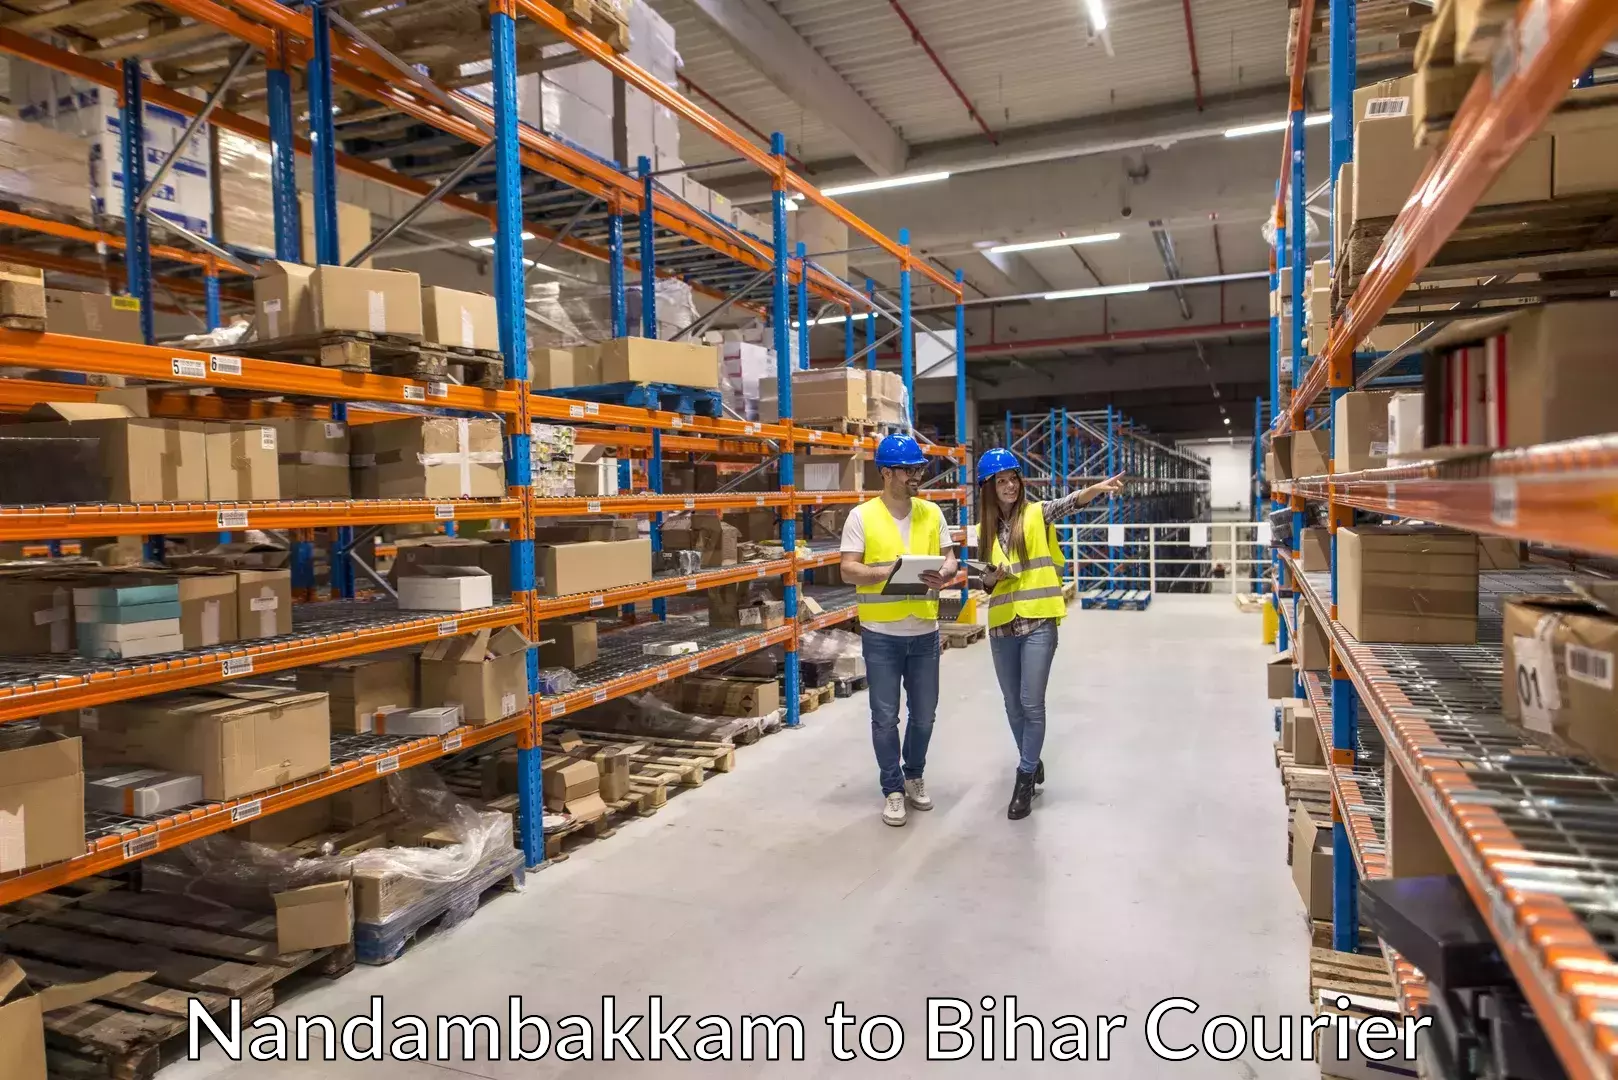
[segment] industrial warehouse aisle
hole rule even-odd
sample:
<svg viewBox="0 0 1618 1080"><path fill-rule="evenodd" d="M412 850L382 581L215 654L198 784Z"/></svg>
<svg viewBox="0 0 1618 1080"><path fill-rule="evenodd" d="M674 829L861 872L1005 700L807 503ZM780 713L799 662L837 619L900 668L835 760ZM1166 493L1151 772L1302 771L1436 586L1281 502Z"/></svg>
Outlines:
<svg viewBox="0 0 1618 1080"><path fill-rule="evenodd" d="M1283 857L1287 826L1267 729L1258 616L1241 614L1226 597L1159 597L1145 613L1075 611L1065 627L1051 690L1046 789L1028 821L1004 818L1014 760L986 643L947 653L928 778L938 808L898 830L882 825L863 694L807 716L805 727L739 751L737 771L673 799L664 810L532 877L524 895L499 899L458 930L419 945L390 967L368 968L295 998L279 1012L349 1017L381 994L386 1015L506 1014L508 994L522 994L524 1010L556 1020L575 1011L599 1023L602 993L616 993L619 1017L648 1011L648 994L663 994L665 1015L797 1014L805 1025L805 1060L800 1063L471 1062L360 1064L230 1064L216 1048L163 1074L165 1079L382 1075L395 1078L693 1076L976 1076L986 1069L979 1057L951 1064L926 1061L926 998L1017 994L1019 1011L1052 1020L1074 1013L1092 1025L1097 1014L1128 1016L1113 1038L1111 1064L1088 1067L1107 1077L1299 1078L1319 1075L1315 1064L1196 1058L1171 1064L1152 1056L1143 1033L1148 1010L1164 997L1189 997L1202 1006L1195 1019L1179 1013L1162 1026L1167 1043L1187 1045L1214 1014L1292 1016L1307 1011L1307 933ZM907 1044L896 1062L834 1061L825 1017L839 999L858 1020L885 1012L903 1024ZM1028 1063L1026 1035L1018 1064L995 1061L994 1074L1059 1069L1057 1062ZM702 1036L691 1021L682 1034L689 1048Z"/></svg>

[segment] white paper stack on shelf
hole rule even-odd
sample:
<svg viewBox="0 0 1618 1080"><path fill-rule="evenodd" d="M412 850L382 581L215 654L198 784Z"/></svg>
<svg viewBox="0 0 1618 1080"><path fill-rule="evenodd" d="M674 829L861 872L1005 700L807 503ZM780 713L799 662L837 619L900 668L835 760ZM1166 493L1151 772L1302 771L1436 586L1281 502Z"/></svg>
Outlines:
<svg viewBox="0 0 1618 1080"><path fill-rule="evenodd" d="M698 315L691 286L680 280L660 279L656 285L658 337L666 341L695 321ZM637 285L626 288L628 326L632 334L637 333L642 319L641 290Z"/></svg>
<svg viewBox="0 0 1618 1080"><path fill-rule="evenodd" d="M761 379L776 376L777 372L774 350L762 345L737 341L721 341L721 386L725 407L746 420L757 420L759 409L759 383Z"/></svg>
<svg viewBox="0 0 1618 1080"><path fill-rule="evenodd" d="M20 117L84 139L88 148L91 213L121 219L123 212L123 189L117 94L112 90L70 78L21 61L11 64L11 96ZM213 236L211 176L206 132L197 134L187 144L149 204L153 213L206 236ZM146 102L143 111L145 171L148 178L165 158L175 151L189 118L177 112Z"/></svg>

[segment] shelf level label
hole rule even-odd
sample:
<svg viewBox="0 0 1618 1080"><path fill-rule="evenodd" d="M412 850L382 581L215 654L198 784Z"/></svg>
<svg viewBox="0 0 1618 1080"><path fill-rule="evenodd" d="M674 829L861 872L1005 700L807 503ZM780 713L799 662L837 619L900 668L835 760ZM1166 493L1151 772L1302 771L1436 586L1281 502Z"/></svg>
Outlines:
<svg viewBox="0 0 1618 1080"><path fill-rule="evenodd" d="M444 382L430 382L427 387L427 393L429 397L442 398L448 398L449 394L449 384Z"/></svg>
<svg viewBox="0 0 1618 1080"><path fill-rule="evenodd" d="M126 841L123 846L123 852L125 860L133 860L156 850L158 846L158 835L154 832Z"/></svg>
<svg viewBox="0 0 1618 1080"><path fill-rule="evenodd" d="M400 757L396 754L381 759L376 762L375 770L378 775L394 772L398 770L400 766Z"/></svg>
<svg viewBox="0 0 1618 1080"><path fill-rule="evenodd" d="M437 626L437 636L441 637L454 636L458 630L458 620L454 619L450 619L439 622Z"/></svg>
<svg viewBox="0 0 1618 1080"><path fill-rule="evenodd" d="M248 510L228 510L217 513L217 528L222 530L241 529L248 529L249 515Z"/></svg>
<svg viewBox="0 0 1618 1080"><path fill-rule="evenodd" d="M458 751L462 748L463 738L461 734L445 735L441 740L442 752L447 753Z"/></svg>
<svg viewBox="0 0 1618 1080"><path fill-rule="evenodd" d="M587 512L592 514L601 512L601 503L598 501L588 501L586 506Z"/></svg>
<svg viewBox="0 0 1618 1080"><path fill-rule="evenodd" d="M604 596L598 594L591 597L589 603L590 608L594 609L603 607L605 603Z"/></svg>
<svg viewBox="0 0 1618 1080"><path fill-rule="evenodd" d="M220 356L211 356L209 362L209 367L212 373L218 375L224 375L241 376L243 372L242 360L238 357Z"/></svg>
<svg viewBox="0 0 1618 1080"><path fill-rule="evenodd" d="M456 507L452 504L438 504L434 506L434 515L436 520L454 520L456 516Z"/></svg>
<svg viewBox="0 0 1618 1080"><path fill-rule="evenodd" d="M249 802L243 803L233 808L231 816L233 825L258 817L262 814L262 801L256 799Z"/></svg>
<svg viewBox="0 0 1618 1080"><path fill-rule="evenodd" d="M1491 519L1494 524L1508 527L1516 525L1518 513L1518 486L1515 477L1499 476L1491 478Z"/></svg>
<svg viewBox="0 0 1618 1080"><path fill-rule="evenodd" d="M607 689L601 689L594 692L592 699L593 703L601 703L607 700L608 694Z"/></svg>
<svg viewBox="0 0 1618 1080"><path fill-rule="evenodd" d="M548 714L551 718L555 718L564 715L567 710L566 704L562 702L558 702L549 706Z"/></svg>
<svg viewBox="0 0 1618 1080"><path fill-rule="evenodd" d="M171 362L172 373L175 377L202 380L208 377L208 366L204 361L199 360L175 357Z"/></svg>
<svg viewBox="0 0 1618 1080"><path fill-rule="evenodd" d="M221 667L222 674L227 678L253 673L253 658L249 656L228 658L223 661Z"/></svg>

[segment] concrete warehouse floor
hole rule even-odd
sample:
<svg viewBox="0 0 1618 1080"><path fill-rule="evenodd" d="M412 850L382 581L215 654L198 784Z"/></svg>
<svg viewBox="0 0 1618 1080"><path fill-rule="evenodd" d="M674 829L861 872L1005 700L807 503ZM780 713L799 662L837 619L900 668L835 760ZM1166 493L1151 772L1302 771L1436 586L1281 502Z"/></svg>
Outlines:
<svg viewBox="0 0 1618 1080"><path fill-rule="evenodd" d="M900 830L883 826L863 693L805 717L805 726L739 751L737 771L671 800L664 810L530 878L525 894L497 899L463 927L418 945L389 967L367 968L293 998L279 1013L352 1016L382 994L386 1016L489 1013L504 1018L510 993L552 1022L574 1011L600 1022L602 993L617 994L619 1017L648 1011L648 994L664 994L666 1015L797 1014L805 1026L805 1061L794 1063L517 1062L230 1064L216 1047L161 1074L165 1079L387 1076L396 1080L640 1076L978 1076L983 1061L927 1062L925 998L1017 994L1019 1011L1051 1021L1067 1013L1087 1018L1123 1013L1110 1063L1088 1063L1099 1076L1284 1080L1318 1075L1318 1064L1261 1062L1249 1051L1234 1061L1160 1061L1146 1047L1145 1015L1158 1000L1181 995L1202 1005L1195 1018L1176 1013L1162 1028L1167 1042L1192 1044L1211 1015L1294 1017L1308 1010L1307 936L1284 858L1287 822L1271 752L1257 615L1241 615L1227 597L1161 597L1144 613L1075 611L1062 630L1045 757L1050 780L1028 821L1004 818L1015 760L986 643L947 653L927 779L937 807ZM825 1017L839 999L859 1019L882 1011L903 1024L907 1045L894 1063L833 1061ZM990 1065L996 1075L1062 1068L1057 1062L1029 1063L1026 1033L1019 1062ZM705 1033L691 1021L682 1034L688 1049Z"/></svg>

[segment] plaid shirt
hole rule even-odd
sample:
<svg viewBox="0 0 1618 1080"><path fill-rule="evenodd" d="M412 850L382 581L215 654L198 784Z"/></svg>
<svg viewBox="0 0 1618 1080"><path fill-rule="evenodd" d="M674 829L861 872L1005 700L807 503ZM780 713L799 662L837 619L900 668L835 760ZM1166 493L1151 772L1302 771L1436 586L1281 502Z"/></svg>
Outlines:
<svg viewBox="0 0 1618 1080"><path fill-rule="evenodd" d="M1084 504L1082 488L1059 499L1040 503L1040 508L1045 521L1049 524L1067 516ZM1038 629L1041 619L1015 616L1010 622L997 627L990 627L989 635L996 638L1025 636ZM1011 518L1002 516L998 529L998 539L1002 551L1009 553L1011 546ZM987 558L986 551L981 557Z"/></svg>

